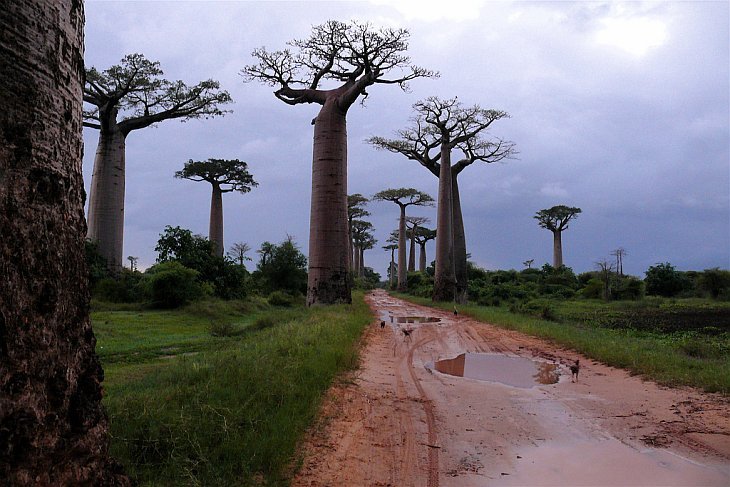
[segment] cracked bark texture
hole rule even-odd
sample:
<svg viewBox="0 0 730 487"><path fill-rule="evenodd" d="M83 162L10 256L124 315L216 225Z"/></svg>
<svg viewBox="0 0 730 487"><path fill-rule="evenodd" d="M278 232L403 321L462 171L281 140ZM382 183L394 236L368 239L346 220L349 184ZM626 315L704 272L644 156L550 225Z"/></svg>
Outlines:
<svg viewBox="0 0 730 487"><path fill-rule="evenodd" d="M21 2L6 2L0 10L0 130L0 320L0 479L9 485L130 485L119 466L108 458L108 421L101 405L103 372L94 351L95 341L89 319L87 278L84 257L85 224L83 211L82 152L82 104L84 8L81 0L32 0Z"/></svg>

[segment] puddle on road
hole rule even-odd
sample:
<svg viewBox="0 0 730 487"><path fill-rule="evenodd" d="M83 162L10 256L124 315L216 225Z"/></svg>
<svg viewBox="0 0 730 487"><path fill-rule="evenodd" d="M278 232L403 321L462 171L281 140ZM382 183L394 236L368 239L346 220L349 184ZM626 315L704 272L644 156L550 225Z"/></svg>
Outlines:
<svg viewBox="0 0 730 487"><path fill-rule="evenodd" d="M535 361L520 357L514 357L498 354L476 353L464 353L453 359L442 360L435 363L435 369L440 372L449 375L499 383L515 387L530 388L538 384L553 384L558 382L560 373L557 364Z"/></svg>
<svg viewBox="0 0 730 487"><path fill-rule="evenodd" d="M402 324L403 323L432 323L441 322L441 318L436 317L410 316L390 316L390 322Z"/></svg>

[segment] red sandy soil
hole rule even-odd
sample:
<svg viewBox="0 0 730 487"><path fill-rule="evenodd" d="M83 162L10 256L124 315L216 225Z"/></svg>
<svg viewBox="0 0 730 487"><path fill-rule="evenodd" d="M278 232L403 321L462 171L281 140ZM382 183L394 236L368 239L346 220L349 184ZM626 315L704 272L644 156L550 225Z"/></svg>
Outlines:
<svg viewBox="0 0 730 487"><path fill-rule="evenodd" d="M360 369L330 390L317 426L304 444L304 462L292 484L296 486L379 486L594 485L687 485L730 486L730 399L687 388L667 388L604 365L540 339L502 329L461 316L408 303L377 290L366 297L379 319L365 332ZM560 364L560 383L526 388L441 374L434 369L434 361L455 357L464 352L498 353ZM397 324L397 316L439 317L437 323ZM578 358L581 362L579 382L572 383L569 367ZM408 339L401 331L404 327L413 331Z"/></svg>

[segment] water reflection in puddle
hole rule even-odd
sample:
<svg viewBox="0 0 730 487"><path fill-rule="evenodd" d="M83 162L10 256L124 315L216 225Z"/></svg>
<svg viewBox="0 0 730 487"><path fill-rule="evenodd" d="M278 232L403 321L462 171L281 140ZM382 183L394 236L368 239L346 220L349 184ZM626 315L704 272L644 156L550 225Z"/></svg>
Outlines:
<svg viewBox="0 0 730 487"><path fill-rule="evenodd" d="M404 316L390 316L390 323L431 323L440 322L440 318L434 317L410 316L402 317Z"/></svg>
<svg viewBox="0 0 730 487"><path fill-rule="evenodd" d="M435 363L435 367L437 371L450 375L500 383L515 387L529 388L539 384L553 384L558 382L559 378L558 364L535 361L520 357L514 357L498 354L472 353L464 353L453 359L442 360Z"/></svg>

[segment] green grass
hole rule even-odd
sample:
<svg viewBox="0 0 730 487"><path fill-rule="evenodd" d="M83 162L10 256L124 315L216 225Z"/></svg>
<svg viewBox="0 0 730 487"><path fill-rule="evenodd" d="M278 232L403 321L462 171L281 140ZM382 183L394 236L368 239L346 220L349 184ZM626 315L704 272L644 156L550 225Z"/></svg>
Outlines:
<svg viewBox="0 0 730 487"><path fill-rule="evenodd" d="M693 330L681 332L665 333L627 328L609 328L598 326L591 320L591 313L612 313L623 306L594 302L570 301L555 304L558 319L569 315L572 319L556 322L510 312L507 308L470 305L458 307L460 312L481 321L549 340L559 345L573 349L591 358L612 366L623 368L669 386L687 385L703 389L708 392L730 393L730 335L726 332L715 335L706 335ZM451 310L453 303L432 303L429 299L400 295L405 299L425 305ZM589 318L581 321L581 316Z"/></svg>
<svg viewBox="0 0 730 487"><path fill-rule="evenodd" d="M264 309L261 303L243 310L223 309L229 304L219 303L178 311L105 311L91 313L106 374L104 402L111 419L112 453L141 485L286 485L296 461L296 447L306 429L314 420L323 395L338 374L357 366L358 338L372 317L360 294L355 294L352 305L312 308ZM236 332L217 337L211 334L211 319L232 329Z"/></svg>

